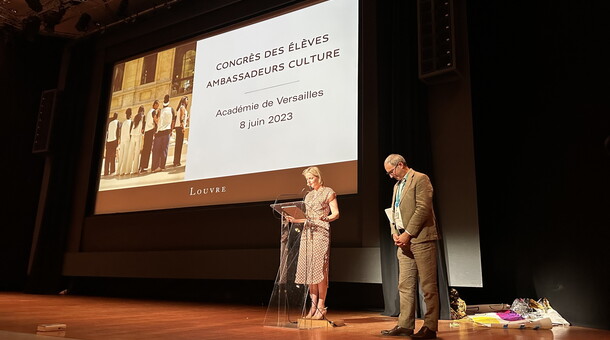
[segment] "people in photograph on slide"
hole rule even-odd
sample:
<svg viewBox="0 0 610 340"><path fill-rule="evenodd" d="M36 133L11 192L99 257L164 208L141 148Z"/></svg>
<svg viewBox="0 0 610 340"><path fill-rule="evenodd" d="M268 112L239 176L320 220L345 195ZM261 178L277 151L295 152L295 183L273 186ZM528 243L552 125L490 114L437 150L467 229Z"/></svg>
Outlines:
<svg viewBox="0 0 610 340"><path fill-rule="evenodd" d="M129 144L130 142L132 121L131 118L132 112L131 108L127 108L125 113L126 119L122 122L120 132L119 152L118 173L119 175L123 175L127 174L128 170L128 164L127 159Z"/></svg>
<svg viewBox="0 0 610 340"><path fill-rule="evenodd" d="M169 95L165 95L164 98L163 107L160 112L157 122L157 131L155 135L155 139L153 145L153 157L151 167L153 172L158 172L165 169L167 160L170 135L172 131L172 122L174 114L173 108L169 106L170 99Z"/></svg>
<svg viewBox="0 0 610 340"><path fill-rule="evenodd" d="M140 152L142 141L142 136L143 118L145 110L144 106L140 106L137 113L134 118L132 124L130 135L130 139L128 151L127 156L127 167L126 174L136 174L138 173L140 157Z"/></svg>
<svg viewBox="0 0 610 340"><path fill-rule="evenodd" d="M141 155L140 167L139 172L149 171L148 170L150 159L153 143L153 138L156 131L156 118L159 112L159 100L154 100L152 107L146 114L144 118L144 140Z"/></svg>
<svg viewBox="0 0 610 340"><path fill-rule="evenodd" d="M104 175L106 176L114 174L115 170L116 154L118 143L119 126L118 121L118 113L115 112L112 116L107 128L106 141L106 147L104 167Z"/></svg>
<svg viewBox="0 0 610 340"><path fill-rule="evenodd" d="M392 205L387 211L391 218L390 231L397 249L397 255L399 266L398 286L400 302L400 313L397 324L393 329L381 331L382 335L389 336L410 336L416 339L435 339L438 328L439 310L439 297L437 279L437 242L439 238L433 206L433 188L428 176L409 168L403 156L396 154L390 154L384 162L385 173L397 181L393 188ZM418 294L418 281L422 291L426 309L423 325L418 332L414 334L415 323L416 301Z"/></svg>
<svg viewBox="0 0 610 340"><path fill-rule="evenodd" d="M290 216L286 217L290 223L304 223L301 239L295 279L295 283L308 285L311 306L305 318L324 319L327 311L326 302L328 285L330 238L330 222L337 220L339 216L339 211L336 194L330 187L325 186L320 170L316 167L309 167L302 172L310 189L304 199L306 210L306 219L295 219Z"/></svg>
<svg viewBox="0 0 610 340"><path fill-rule="evenodd" d="M187 108L188 106L188 97L184 95L181 99L176 110L176 120L174 128L176 132L175 144L173 166L177 167L181 165L181 157L182 149L184 141L184 130L186 126L188 114Z"/></svg>

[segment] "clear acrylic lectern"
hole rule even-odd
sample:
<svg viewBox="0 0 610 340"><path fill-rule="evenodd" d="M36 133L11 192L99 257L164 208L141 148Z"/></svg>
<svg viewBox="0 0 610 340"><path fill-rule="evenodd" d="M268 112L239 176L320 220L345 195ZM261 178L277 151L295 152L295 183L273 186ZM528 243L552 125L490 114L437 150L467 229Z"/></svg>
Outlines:
<svg viewBox="0 0 610 340"><path fill-rule="evenodd" d="M295 276L299 253L300 242L303 223L289 223L284 216L289 215L297 219L304 218L305 205L303 201L295 201L293 202L277 203L271 205L272 209L279 214L281 219L280 250L280 257L279 266L273 290L265 317L264 325L278 327L299 328L298 321L304 316L308 292L307 285L295 283Z"/></svg>

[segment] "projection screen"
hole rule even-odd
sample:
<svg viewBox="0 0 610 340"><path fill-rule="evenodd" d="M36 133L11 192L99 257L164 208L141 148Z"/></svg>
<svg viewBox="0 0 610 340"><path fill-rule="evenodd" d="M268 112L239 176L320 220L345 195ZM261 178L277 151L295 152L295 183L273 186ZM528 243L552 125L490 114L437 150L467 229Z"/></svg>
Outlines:
<svg viewBox="0 0 610 340"><path fill-rule="evenodd" d="M325 177L332 178L333 188L339 195L357 193L358 123L358 0L328 0L276 15L254 23L187 41L118 62L114 65L107 122L94 213L101 214L262 201L301 196L304 183L299 171L309 166L319 166Z"/></svg>

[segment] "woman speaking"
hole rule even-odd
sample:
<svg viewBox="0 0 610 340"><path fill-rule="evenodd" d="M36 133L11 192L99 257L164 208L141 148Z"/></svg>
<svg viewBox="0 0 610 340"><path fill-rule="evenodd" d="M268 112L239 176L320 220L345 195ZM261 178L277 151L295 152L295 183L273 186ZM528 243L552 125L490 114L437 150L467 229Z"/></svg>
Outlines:
<svg viewBox="0 0 610 340"><path fill-rule="evenodd" d="M339 211L336 194L330 187L325 186L320 171L317 167L309 167L302 172L310 189L304 199L306 210L306 219L298 219L288 216L287 220L292 223L305 223L302 231L295 280L295 284L308 284L311 306L306 318L319 319L324 319L327 310L325 304L328 284L330 238L330 222L339 219Z"/></svg>

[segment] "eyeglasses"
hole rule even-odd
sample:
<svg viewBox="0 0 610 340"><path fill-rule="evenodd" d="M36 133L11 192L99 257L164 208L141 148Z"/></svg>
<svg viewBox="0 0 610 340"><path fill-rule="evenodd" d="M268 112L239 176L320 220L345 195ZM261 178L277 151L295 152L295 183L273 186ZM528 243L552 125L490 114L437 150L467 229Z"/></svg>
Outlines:
<svg viewBox="0 0 610 340"><path fill-rule="evenodd" d="M391 177L394 173L397 167L400 163L397 163L395 167L390 171L386 172L387 175Z"/></svg>

